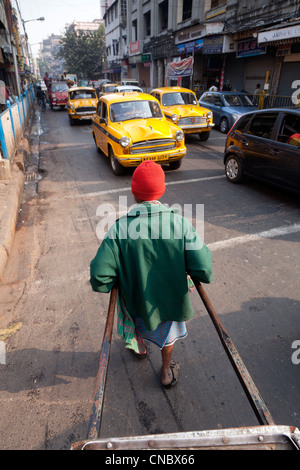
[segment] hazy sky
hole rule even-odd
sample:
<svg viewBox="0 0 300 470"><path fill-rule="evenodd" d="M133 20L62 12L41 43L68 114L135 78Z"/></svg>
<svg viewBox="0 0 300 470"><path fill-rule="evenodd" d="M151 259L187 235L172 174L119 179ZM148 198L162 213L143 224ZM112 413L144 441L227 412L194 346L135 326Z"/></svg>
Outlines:
<svg viewBox="0 0 300 470"><path fill-rule="evenodd" d="M12 0L12 5L17 9L18 4L24 21L35 19L41 17L45 17L45 21L31 21L25 24L25 28L28 36L28 40L32 48L33 55L36 55L40 47L38 43L52 34L63 34L65 24L73 22L74 20L81 21L92 21L101 18L100 13L100 0L16 0ZM21 34L23 34L23 27L20 23Z"/></svg>

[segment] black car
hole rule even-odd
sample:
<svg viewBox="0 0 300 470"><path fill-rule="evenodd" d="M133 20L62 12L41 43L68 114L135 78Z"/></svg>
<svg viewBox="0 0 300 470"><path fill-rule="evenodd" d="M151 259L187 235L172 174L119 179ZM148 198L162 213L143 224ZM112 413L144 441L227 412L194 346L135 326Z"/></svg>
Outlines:
<svg viewBox="0 0 300 470"><path fill-rule="evenodd" d="M296 108L275 108L246 113L237 121L227 135L224 157L225 173L228 180L233 183L239 183L247 175L300 193L300 109Z"/></svg>

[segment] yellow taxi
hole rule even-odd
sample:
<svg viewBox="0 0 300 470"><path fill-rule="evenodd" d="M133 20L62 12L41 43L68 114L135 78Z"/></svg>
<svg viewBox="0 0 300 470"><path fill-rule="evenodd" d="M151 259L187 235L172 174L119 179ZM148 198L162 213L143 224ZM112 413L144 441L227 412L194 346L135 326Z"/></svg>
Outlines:
<svg viewBox="0 0 300 470"><path fill-rule="evenodd" d="M113 93L115 91L116 87L120 86L120 83L105 83L101 85L99 92L99 97L103 96L104 95L109 93Z"/></svg>
<svg viewBox="0 0 300 470"><path fill-rule="evenodd" d="M183 130L185 134L199 134L200 140L205 141L209 138L210 132L214 126L213 121L213 114L210 110L200 106L195 93L188 89L180 87L162 87L151 90L151 95L155 97L159 102L164 113L167 119L175 123Z"/></svg>
<svg viewBox="0 0 300 470"><path fill-rule="evenodd" d="M183 132L175 123L167 121L156 99L148 94L133 92L125 92L104 95L99 99L96 113L92 122L93 136L97 150L103 152L109 159L112 170L115 175L121 175L126 167L135 167L145 160L152 160L160 164L168 163L171 169L179 168L186 151Z"/></svg>
<svg viewBox="0 0 300 470"><path fill-rule="evenodd" d="M76 121L81 120L91 120L96 112L98 100L96 92L94 88L88 87L71 87L68 92L68 105L67 103L68 116L70 120L70 124L74 125Z"/></svg>

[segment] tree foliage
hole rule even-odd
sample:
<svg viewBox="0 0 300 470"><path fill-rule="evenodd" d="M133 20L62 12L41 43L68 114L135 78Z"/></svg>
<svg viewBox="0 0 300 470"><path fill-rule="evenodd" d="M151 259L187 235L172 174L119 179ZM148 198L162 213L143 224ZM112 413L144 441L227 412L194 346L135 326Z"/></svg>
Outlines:
<svg viewBox="0 0 300 470"><path fill-rule="evenodd" d="M59 51L57 57L63 59L65 66L65 71L68 73L75 73L78 78L92 78L95 72L101 72L101 69L105 52L105 40L104 25L101 25L97 31L76 31L72 30L68 32L61 38Z"/></svg>

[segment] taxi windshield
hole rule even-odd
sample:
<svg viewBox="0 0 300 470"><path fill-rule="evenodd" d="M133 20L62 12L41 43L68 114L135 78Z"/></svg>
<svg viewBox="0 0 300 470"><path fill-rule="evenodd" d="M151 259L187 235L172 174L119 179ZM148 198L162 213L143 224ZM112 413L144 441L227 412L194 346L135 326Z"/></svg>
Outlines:
<svg viewBox="0 0 300 470"><path fill-rule="evenodd" d="M191 105L189 104L197 105L197 102L194 94L186 92L172 92L168 93L165 93L162 98L162 102L163 106L184 105Z"/></svg>
<svg viewBox="0 0 300 470"><path fill-rule="evenodd" d="M97 99L96 92L93 90L75 90L71 92L70 93L70 100L83 99Z"/></svg>
<svg viewBox="0 0 300 470"><path fill-rule="evenodd" d="M138 119L157 118L162 118L163 116L160 108L157 102L153 101L142 100L140 101L133 101L119 102L113 103L110 107L110 118L112 122L118 122L122 121Z"/></svg>

